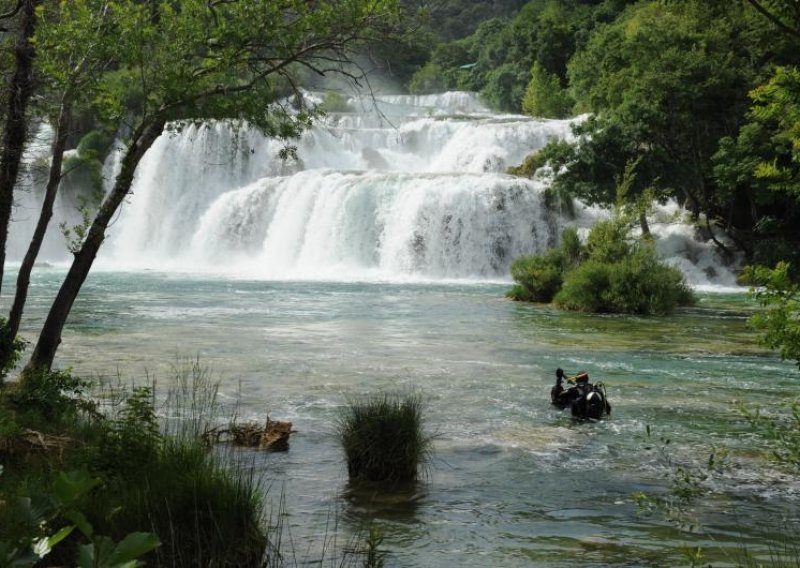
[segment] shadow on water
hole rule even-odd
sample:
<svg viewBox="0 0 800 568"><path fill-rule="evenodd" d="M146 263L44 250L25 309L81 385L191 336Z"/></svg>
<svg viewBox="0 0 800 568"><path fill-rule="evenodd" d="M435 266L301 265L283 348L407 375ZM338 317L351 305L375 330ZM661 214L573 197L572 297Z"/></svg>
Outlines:
<svg viewBox="0 0 800 568"><path fill-rule="evenodd" d="M417 514L420 505L427 495L427 489L424 482L417 482L389 487L382 484L349 481L346 485L342 494L345 507L344 512L346 517L362 523L374 519L384 519L399 522L414 523L418 521Z"/></svg>

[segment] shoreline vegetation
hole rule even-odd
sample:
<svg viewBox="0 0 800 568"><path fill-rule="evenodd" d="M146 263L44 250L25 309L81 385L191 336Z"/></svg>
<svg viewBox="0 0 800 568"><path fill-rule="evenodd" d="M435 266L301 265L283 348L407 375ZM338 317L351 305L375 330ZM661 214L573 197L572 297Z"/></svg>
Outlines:
<svg viewBox="0 0 800 568"><path fill-rule="evenodd" d="M270 540L260 482L256 473L234 460L231 448L212 450L200 438L217 416L216 386L197 361L178 369L175 384L156 413L155 386L115 387L92 385L64 371L54 371L38 380L5 384L0 391L0 461L3 465L0 516L0 564L6 566L63 565L121 566L127 561L156 566L260 566L268 554ZM94 564L86 564L84 558L90 548L94 551ZM127 542L122 551L134 556L114 556L114 550Z"/></svg>
<svg viewBox="0 0 800 568"><path fill-rule="evenodd" d="M155 386L93 385L66 371L54 371L40 380L4 383L0 391L0 565L18 568L57 565L110 568L140 566L294 566L303 562L283 527L283 498L276 512L268 508L269 489L263 486L258 469L249 463L244 446L256 447L258 451L280 451L286 448L249 443L270 429L254 432L230 418L227 427L220 427L221 407L217 399L218 384L211 379L208 370L197 361L183 361L175 367L173 386L159 402ZM381 465L381 475L353 476L353 482L369 481L369 491L359 493L360 485L351 487L352 498L371 500L378 494L399 491L417 480L430 455L430 438L423 429L421 396L385 395L348 403L342 410L342 427L361 445L359 457ZM311 561L372 568L385 565L381 530L368 526L357 531L345 544L323 546L322 557ZM234 438L220 441L220 431ZM346 448L350 464L352 445ZM292 424L277 423L280 429Z"/></svg>

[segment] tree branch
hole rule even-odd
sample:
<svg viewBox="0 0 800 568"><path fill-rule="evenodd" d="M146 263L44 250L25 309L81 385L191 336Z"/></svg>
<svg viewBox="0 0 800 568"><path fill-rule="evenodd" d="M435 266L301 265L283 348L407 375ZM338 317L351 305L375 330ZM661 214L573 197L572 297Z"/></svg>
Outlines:
<svg viewBox="0 0 800 568"><path fill-rule="evenodd" d="M0 14L0 20L8 19L14 17L18 13L22 6L25 0L18 0L16 6L11 10L3 14Z"/></svg>
<svg viewBox="0 0 800 568"><path fill-rule="evenodd" d="M800 30L791 27L781 21L778 17L767 10L764 6L760 4L758 0L746 0L752 6L760 13L781 30L797 39L800 39Z"/></svg>

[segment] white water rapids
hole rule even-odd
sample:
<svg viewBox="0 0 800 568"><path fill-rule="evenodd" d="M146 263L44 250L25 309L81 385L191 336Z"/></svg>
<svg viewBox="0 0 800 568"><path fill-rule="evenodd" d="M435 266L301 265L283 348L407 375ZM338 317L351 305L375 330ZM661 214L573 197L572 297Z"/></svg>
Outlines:
<svg viewBox="0 0 800 568"><path fill-rule="evenodd" d="M572 223L586 228L603 212L578 206L578 219L568 219L544 205L544 182L513 177L502 173L553 139L570 137L570 122L493 114L470 93L449 93L420 97L398 95L347 101L356 112L330 114L297 140L297 160L283 161L277 156L283 145L248 129L236 131L221 123L202 123L159 138L141 162L129 201L110 230L109 240L99 259L102 267L221 273L251 278L371 281L507 280L510 263L519 255L539 252L555 244L563 227ZM668 238L661 243L664 254L683 269L690 283L697 286L728 286L734 281L716 257L712 245L693 241L691 228L672 219L654 228ZM110 180L119 152L110 155L105 172ZM16 215L19 227L34 222L34 215ZM11 259L22 248L19 243L11 248ZM47 260L58 260L50 245Z"/></svg>

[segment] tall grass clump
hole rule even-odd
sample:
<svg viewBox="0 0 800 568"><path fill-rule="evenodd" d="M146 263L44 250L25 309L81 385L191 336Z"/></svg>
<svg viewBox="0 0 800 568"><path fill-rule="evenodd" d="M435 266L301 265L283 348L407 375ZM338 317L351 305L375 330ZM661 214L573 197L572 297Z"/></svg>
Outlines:
<svg viewBox="0 0 800 568"><path fill-rule="evenodd" d="M259 566L268 543L260 482L253 472L235 463L236 457L232 449L212 450L205 446L201 435L218 412L217 394L218 386L197 360L180 362L174 370L173 386L168 392L159 417L155 410L155 400L149 387L138 387L132 391L105 432L95 456L108 481L99 492L97 503L114 502L116 512L110 516L102 505L93 514L105 517L111 535L121 535L136 530L147 530L161 537L162 546L152 552L149 561L156 566Z"/></svg>
<svg viewBox="0 0 800 568"><path fill-rule="evenodd" d="M429 462L431 449L432 437L425 432L422 412L423 408L421 397L415 394L405 395L380 394L357 400L351 400L340 412L338 423L338 434L346 456L350 480L396 484L415 482Z"/></svg>

